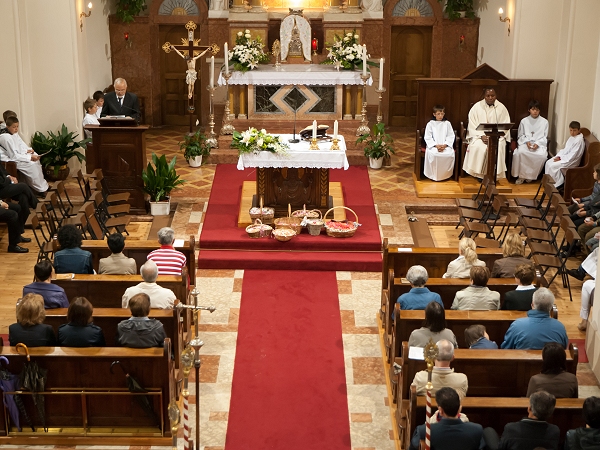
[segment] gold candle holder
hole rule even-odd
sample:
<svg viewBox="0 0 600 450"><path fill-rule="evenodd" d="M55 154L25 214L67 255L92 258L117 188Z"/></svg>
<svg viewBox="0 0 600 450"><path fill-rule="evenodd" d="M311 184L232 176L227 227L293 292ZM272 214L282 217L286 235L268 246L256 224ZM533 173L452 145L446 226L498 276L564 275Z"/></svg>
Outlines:
<svg viewBox="0 0 600 450"><path fill-rule="evenodd" d="M378 95L378 106L377 119L377 123L381 123L383 119L382 110L382 97L384 92L385 94L386 88L381 87L383 88L381 89L377 89L375 90Z"/></svg>
<svg viewBox="0 0 600 450"><path fill-rule="evenodd" d="M217 136L214 130L215 123L214 118L214 105L213 100L215 88L216 87L208 85L207 88L210 94L209 111L209 123L210 129L209 136L206 140L206 143L210 145L213 148L218 149L218 143Z"/></svg>
<svg viewBox="0 0 600 450"><path fill-rule="evenodd" d="M229 86L228 82L232 75L231 72L226 72L222 74L222 75L226 82L226 95L227 95L226 99L224 112L222 124L220 132L221 135L232 135L235 130L234 126L231 122L230 105L229 94Z"/></svg>
<svg viewBox="0 0 600 450"><path fill-rule="evenodd" d="M320 150L320 149L317 143L317 139L312 137L309 149L312 150Z"/></svg>
<svg viewBox="0 0 600 450"><path fill-rule="evenodd" d="M338 144L339 140L340 139L335 138L333 139L332 140L332 145L330 149L331 150L340 150L340 148Z"/></svg>
<svg viewBox="0 0 600 450"><path fill-rule="evenodd" d="M356 136L362 136L370 134L370 129L368 124L367 113L367 92L366 88L367 82L371 77L370 72L363 76L362 72L360 76L363 83L363 98L361 114L362 118L359 126L356 131Z"/></svg>

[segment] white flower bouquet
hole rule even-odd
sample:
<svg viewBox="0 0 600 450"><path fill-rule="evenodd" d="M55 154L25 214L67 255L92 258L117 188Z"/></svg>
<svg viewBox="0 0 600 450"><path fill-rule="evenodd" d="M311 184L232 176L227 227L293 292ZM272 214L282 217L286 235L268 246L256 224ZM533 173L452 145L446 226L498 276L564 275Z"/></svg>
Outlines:
<svg viewBox="0 0 600 450"><path fill-rule="evenodd" d="M334 35L335 41L331 46L326 48L328 52L327 57L321 64L335 65L339 69L340 67L347 70L351 70L362 69L363 61L363 53L366 52L366 48L359 44L359 36L354 29L353 32L344 32L343 36ZM369 55L367 55L367 65L378 66L378 64L368 61Z"/></svg>
<svg viewBox="0 0 600 450"><path fill-rule="evenodd" d="M251 37L250 30L246 30L243 32L237 32L236 44L230 52L229 50L229 60L233 65L234 69L243 72L256 68L258 64L269 62L269 56L263 52L263 44L260 38L252 39Z"/></svg>
<svg viewBox="0 0 600 450"><path fill-rule="evenodd" d="M289 147L287 143L282 142L280 136L277 136L267 133L265 129L258 130L255 128L249 128L248 130L240 133L241 132L234 131L231 147L233 148L237 148L239 155L246 153L257 153L261 151L266 151L277 154L286 155Z"/></svg>

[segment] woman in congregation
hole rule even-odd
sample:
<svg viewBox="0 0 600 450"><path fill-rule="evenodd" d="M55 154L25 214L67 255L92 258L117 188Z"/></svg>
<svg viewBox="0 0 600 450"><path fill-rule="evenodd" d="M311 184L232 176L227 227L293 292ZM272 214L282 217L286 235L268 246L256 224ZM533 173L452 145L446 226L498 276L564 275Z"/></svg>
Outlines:
<svg viewBox="0 0 600 450"><path fill-rule="evenodd" d="M476 245L472 238L465 237L460 240L458 248L459 252L459 257L449 263L446 272L443 276L443 278L469 278L471 267L476 266L485 266L485 262L478 259L476 251Z"/></svg>
<svg viewBox="0 0 600 450"><path fill-rule="evenodd" d="M433 342L437 342L442 339L452 342L456 349L458 346L457 341L453 332L446 327L445 311L442 305L432 300L425 309L425 319L422 327L412 332L409 338L408 345L414 347L425 347L431 338Z"/></svg>
<svg viewBox="0 0 600 450"><path fill-rule="evenodd" d="M431 291L425 286L428 279L428 273L424 266L416 265L410 267L407 272L406 277L411 286L411 290L399 296L397 300L402 310L423 310L432 301L437 302L443 306L441 298L439 294Z"/></svg>
<svg viewBox="0 0 600 450"><path fill-rule="evenodd" d="M578 383L576 375L567 371L566 364L566 352L560 343L550 342L545 344L542 351L542 357L543 361L541 373L536 375L532 376L529 382L527 393L527 398L533 393L542 390L546 391L558 398L578 398Z"/></svg>
<svg viewBox="0 0 600 450"><path fill-rule="evenodd" d="M492 269L491 276L493 278L510 278L515 276L515 270L518 265L523 264L534 264L528 259L524 257L525 251L522 237L517 233L509 233L506 237L502 246L503 257L495 261Z"/></svg>
<svg viewBox="0 0 600 450"><path fill-rule="evenodd" d="M104 335L101 328L93 324L93 305L84 297L76 297L69 306L67 314L68 323L60 326L58 330L58 345L68 347L102 347L106 345Z"/></svg>
<svg viewBox="0 0 600 450"><path fill-rule="evenodd" d="M486 330L485 326L480 324L475 324L477 325L472 325L465 329L465 341L467 346L471 349L498 349L496 342L490 340Z"/></svg>
<svg viewBox="0 0 600 450"><path fill-rule="evenodd" d="M42 296L38 294L27 294L17 303L16 310L17 323L9 325L9 341L11 346L16 346L19 342L29 347L56 346L56 341L54 331L51 325L44 324L45 316L44 300Z"/></svg>
<svg viewBox="0 0 600 450"><path fill-rule="evenodd" d="M82 241L82 231L73 225L65 225L59 229L57 237L61 250L57 251L54 256L54 263L55 273L59 274L63 273L90 274L94 273L92 263L92 257L91 252L81 249Z"/></svg>
<svg viewBox="0 0 600 450"><path fill-rule="evenodd" d="M471 285L466 288L461 290L456 293L451 309L458 310L496 310L500 309L500 293L486 288L490 273L488 267L473 266L470 271L470 275Z"/></svg>

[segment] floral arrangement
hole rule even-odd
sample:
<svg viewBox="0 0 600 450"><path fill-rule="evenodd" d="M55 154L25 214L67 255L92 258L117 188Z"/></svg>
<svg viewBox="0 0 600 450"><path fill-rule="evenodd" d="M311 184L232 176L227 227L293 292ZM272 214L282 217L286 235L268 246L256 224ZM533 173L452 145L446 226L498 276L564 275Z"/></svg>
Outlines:
<svg viewBox="0 0 600 450"><path fill-rule="evenodd" d="M248 130L241 133L236 131L234 132L231 146L233 148L237 148L240 155L244 153L257 153L261 151L266 151L283 155L287 154L288 144L281 141L280 136L277 136L267 133L265 129L258 130L255 128L249 128Z"/></svg>
<svg viewBox="0 0 600 450"><path fill-rule="evenodd" d="M344 32L344 36L334 35L335 41L331 47L327 47L328 52L327 57L321 64L327 64L334 65L339 69L341 67L348 70L362 69L363 61L363 54L367 48L359 44L359 36L354 29L353 32ZM368 61L369 55L367 55L367 65L378 67L378 64Z"/></svg>
<svg viewBox="0 0 600 450"><path fill-rule="evenodd" d="M243 72L256 68L258 64L269 62L269 56L263 52L263 43L259 36L255 39L251 38L250 30L247 29L243 32L237 32L236 44L230 52L229 50L229 60L233 65L234 69Z"/></svg>

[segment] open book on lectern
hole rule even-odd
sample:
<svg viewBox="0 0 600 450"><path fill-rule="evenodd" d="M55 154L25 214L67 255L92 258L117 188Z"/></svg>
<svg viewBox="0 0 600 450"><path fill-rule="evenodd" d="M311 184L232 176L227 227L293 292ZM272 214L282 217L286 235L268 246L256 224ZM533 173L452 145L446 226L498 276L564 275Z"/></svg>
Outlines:
<svg viewBox="0 0 600 450"><path fill-rule="evenodd" d="M507 131L511 129L514 125L514 123L482 123L475 129L478 131L492 131L495 126L498 131Z"/></svg>

